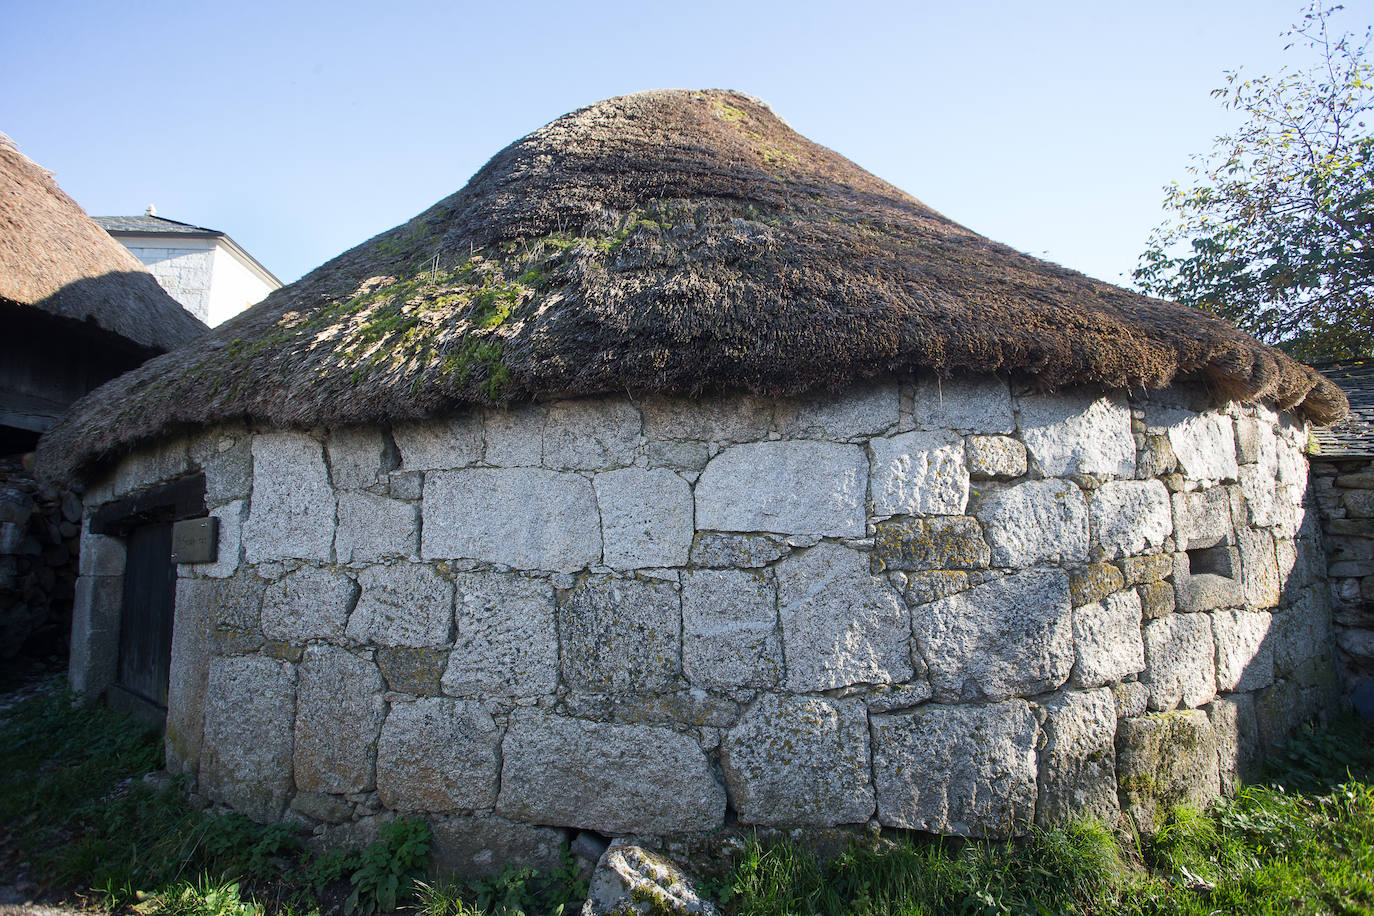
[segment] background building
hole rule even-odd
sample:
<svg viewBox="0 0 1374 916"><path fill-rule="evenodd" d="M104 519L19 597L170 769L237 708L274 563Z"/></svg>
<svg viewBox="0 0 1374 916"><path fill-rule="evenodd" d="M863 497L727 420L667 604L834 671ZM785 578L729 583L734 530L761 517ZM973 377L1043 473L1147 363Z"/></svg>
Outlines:
<svg viewBox="0 0 1374 916"><path fill-rule="evenodd" d="M160 217L151 204L143 215L95 217L95 221L136 256L170 295L195 316L210 326L215 326L257 302L282 285L280 280L224 232Z"/></svg>

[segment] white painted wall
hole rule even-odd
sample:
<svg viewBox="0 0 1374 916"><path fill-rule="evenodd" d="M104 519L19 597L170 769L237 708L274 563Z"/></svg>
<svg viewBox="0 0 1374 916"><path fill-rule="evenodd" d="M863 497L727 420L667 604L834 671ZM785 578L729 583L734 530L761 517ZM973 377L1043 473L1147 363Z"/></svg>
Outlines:
<svg viewBox="0 0 1374 916"><path fill-rule="evenodd" d="M209 324L211 291L214 275L216 254L214 240L208 239L177 240L175 247L168 246L168 239L121 238L121 242L148 268L168 294L199 319Z"/></svg>
<svg viewBox="0 0 1374 916"><path fill-rule="evenodd" d="M196 317L213 327L253 305L278 287L243 261L220 239L147 237L123 236L117 239L144 264L168 293Z"/></svg>
<svg viewBox="0 0 1374 916"><path fill-rule="evenodd" d="M208 306L208 317L201 319L213 327L253 305L277 288L276 284L267 282L224 245L218 245L214 251L213 282L210 290Z"/></svg>

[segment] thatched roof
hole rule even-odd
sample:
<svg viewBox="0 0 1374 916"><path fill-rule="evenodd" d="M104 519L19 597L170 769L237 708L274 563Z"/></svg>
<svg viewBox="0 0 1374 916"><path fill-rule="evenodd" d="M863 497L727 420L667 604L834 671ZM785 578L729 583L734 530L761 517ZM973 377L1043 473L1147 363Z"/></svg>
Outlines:
<svg viewBox="0 0 1374 916"><path fill-rule="evenodd" d="M731 389L781 395L919 369L1016 375L1050 388L1084 384L1134 389L1163 387L1177 378L1205 380L1225 395L1259 399L1321 423L1344 415L1345 397L1323 377L1201 311L1143 297L1011 250L959 226L841 156L800 136L760 101L731 91L654 91L604 101L564 116L499 152L463 189L407 222L348 251L223 325L194 346L148 364L80 402L45 447L49 471L61 475L99 462L169 429L244 419L284 426L342 425L435 416L471 405L616 391L692 393Z"/></svg>
<svg viewBox="0 0 1374 916"><path fill-rule="evenodd" d="M168 296L139 261L88 217L80 206L60 189L50 174L18 151L9 139L0 133L0 303L33 308L58 317L92 324L147 349L164 353L205 333L207 327Z"/></svg>

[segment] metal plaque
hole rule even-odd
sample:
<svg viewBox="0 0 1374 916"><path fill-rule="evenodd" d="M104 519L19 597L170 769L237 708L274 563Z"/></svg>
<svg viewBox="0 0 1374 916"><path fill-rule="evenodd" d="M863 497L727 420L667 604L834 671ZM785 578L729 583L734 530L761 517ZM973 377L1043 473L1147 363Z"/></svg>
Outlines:
<svg viewBox="0 0 1374 916"><path fill-rule="evenodd" d="M176 564L210 563L216 561L218 543L218 518L206 517L175 522L172 529L171 561Z"/></svg>

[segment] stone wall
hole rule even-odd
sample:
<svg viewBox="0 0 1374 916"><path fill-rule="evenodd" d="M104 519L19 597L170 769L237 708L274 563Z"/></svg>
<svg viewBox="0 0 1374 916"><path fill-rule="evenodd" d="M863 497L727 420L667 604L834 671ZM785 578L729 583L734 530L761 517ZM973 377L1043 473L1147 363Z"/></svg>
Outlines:
<svg viewBox="0 0 1374 916"><path fill-rule="evenodd" d="M297 818L323 838L355 841L396 812L422 812L433 822L443 863L478 869L509 858L548 862L565 829L685 836L731 825L895 827L996 838L1079 817L1134 816L1146 830L1164 806L1225 792L1269 744L1334 701L1330 608L1314 518L1305 511L1304 429L1264 409L1231 405L1209 410L1191 390L1142 397L1028 394L991 379L878 384L844 394L778 401L739 397L692 401L614 398L559 402L384 429L299 432L224 430L131 456L90 504L200 468L222 535L218 562L180 568L167 746L170 767L195 776L203 793L259 819ZM108 633L120 545L89 535L81 627ZM98 690L107 662L97 649L73 666L73 681Z"/></svg>
<svg viewBox="0 0 1374 916"><path fill-rule="evenodd" d="M59 662L65 652L77 567L77 553L82 505L80 496L39 483L21 455L0 457L0 660L5 663L4 677L22 676L31 665L52 665L54 655Z"/></svg>
<svg viewBox="0 0 1374 916"><path fill-rule="evenodd" d="M1361 710L1367 717L1374 716L1374 462L1367 458L1326 458L1312 463L1312 481L1321 513L1333 602L1336 637L1342 669L1348 691L1361 697Z"/></svg>

